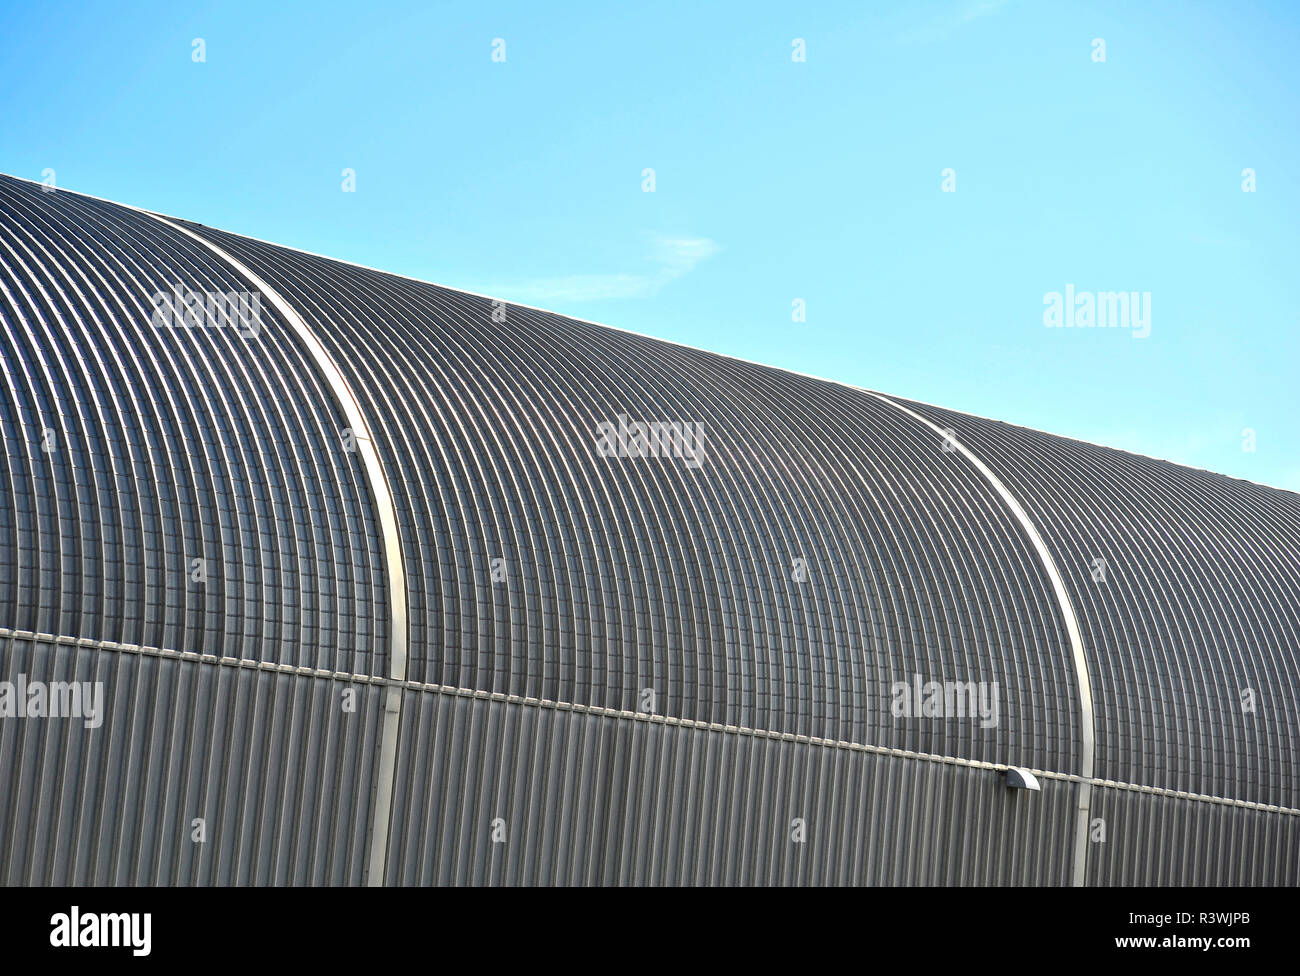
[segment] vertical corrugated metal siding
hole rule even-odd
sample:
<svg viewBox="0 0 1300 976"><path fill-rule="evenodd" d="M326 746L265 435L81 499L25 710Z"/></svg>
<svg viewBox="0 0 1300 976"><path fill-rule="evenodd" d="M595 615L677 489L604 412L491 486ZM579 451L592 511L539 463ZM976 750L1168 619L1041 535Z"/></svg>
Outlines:
<svg viewBox="0 0 1300 976"><path fill-rule="evenodd" d="M403 731L388 882L395 884L993 885L1057 885L1069 883L1074 786L1059 780L1044 781L1042 793L1010 791L997 771L557 708L435 692L409 691L403 704ZM792 822L799 817L806 825L805 843L792 841ZM502 820L502 843L494 843L494 820Z"/></svg>
<svg viewBox="0 0 1300 976"><path fill-rule="evenodd" d="M0 796L0 882L5 884L174 885L360 884L363 878L372 776L382 689L376 686L39 640L0 637L0 680L93 681L104 682L104 722L94 730L75 718L0 721L0 766L6 788ZM194 818L206 820L206 841L192 840ZM355 712L340 707L344 688L355 690Z"/></svg>
<svg viewBox="0 0 1300 976"><path fill-rule="evenodd" d="M1091 816L1104 822L1105 840L1089 843L1089 876L1091 884L1118 886L1294 886L1300 883L1300 816L1141 793L1131 790L1095 789Z"/></svg>

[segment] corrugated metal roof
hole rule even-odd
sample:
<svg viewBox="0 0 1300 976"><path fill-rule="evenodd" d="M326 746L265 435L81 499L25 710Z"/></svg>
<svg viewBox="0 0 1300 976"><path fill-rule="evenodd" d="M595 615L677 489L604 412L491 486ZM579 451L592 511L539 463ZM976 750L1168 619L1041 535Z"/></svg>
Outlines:
<svg viewBox="0 0 1300 976"><path fill-rule="evenodd" d="M1184 881L1296 882L1300 498L1272 489L737 360L0 177L0 418L6 443L0 523L0 680L103 680L110 704L103 724L1 720L0 878L10 883L1032 883ZM255 335L220 327L157 327L156 295L249 293L265 298ZM639 421L702 424L697 457L605 457L599 425ZM895 715L899 686L969 682L994 716ZM1043 792L1008 791L996 770L1011 764L1038 772ZM385 566L382 515L395 513L401 573ZM373 439L375 470L355 450L359 416ZM1230 864L1210 846L1245 829ZM1079 669L1065 622L1079 618ZM1156 829L1153 843L1114 833Z"/></svg>

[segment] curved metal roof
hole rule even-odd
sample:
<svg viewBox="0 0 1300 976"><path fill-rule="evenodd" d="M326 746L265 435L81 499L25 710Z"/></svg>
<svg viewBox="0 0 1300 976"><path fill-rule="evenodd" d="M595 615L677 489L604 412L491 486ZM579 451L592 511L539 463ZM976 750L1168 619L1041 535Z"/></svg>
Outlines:
<svg viewBox="0 0 1300 976"><path fill-rule="evenodd" d="M87 197L0 176L0 423L6 443L0 511L0 636L206 655L345 675L602 715L650 715L688 729L715 728L967 767L1016 765L1047 775L1052 839L1036 880L1083 880L1090 790L1200 793L1210 803L1282 807L1294 846L1300 670L1295 652L1300 613L1300 499L1295 494L747 362L340 262ZM375 706L366 735L380 755L356 771L377 795L382 826L392 793L393 859L403 856L419 772L422 704ZM157 326L157 296L179 290L264 297L257 329ZM640 421L700 424L696 456L610 457L600 449L600 425ZM899 684L971 682L992 699L994 722L895 714ZM427 879L423 853L371 881ZM359 880L361 843L353 839L336 880ZM379 829L369 865L384 861L388 835Z"/></svg>

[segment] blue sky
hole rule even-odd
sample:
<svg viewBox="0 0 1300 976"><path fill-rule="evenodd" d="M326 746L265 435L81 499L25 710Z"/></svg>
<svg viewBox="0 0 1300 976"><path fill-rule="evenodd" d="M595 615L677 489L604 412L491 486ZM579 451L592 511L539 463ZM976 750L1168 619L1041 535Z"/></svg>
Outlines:
<svg viewBox="0 0 1300 976"><path fill-rule="evenodd" d="M312 4L304 16L267 3L77 5L0 2L0 171L39 180L51 168L59 185L297 247L817 375L1300 490L1300 317L1296 288L1300 281L1300 8L1296 4L945 2L894 4L652 3ZM1045 328L1044 298L1070 284L1079 292L1150 292L1150 328ZM356 171L356 192L342 192L344 168ZM791 321L795 298L806 302L806 322ZM805 40L806 62L792 60L794 38ZM193 39L204 39L206 62L193 61ZM1243 428L1255 431L1255 452L1243 451ZM1245 169L1255 171L1255 192L1242 192ZM955 192L943 192L944 169L955 171ZM494 39L505 40L505 61L492 60ZM654 192L643 191L645 169L654 169Z"/></svg>

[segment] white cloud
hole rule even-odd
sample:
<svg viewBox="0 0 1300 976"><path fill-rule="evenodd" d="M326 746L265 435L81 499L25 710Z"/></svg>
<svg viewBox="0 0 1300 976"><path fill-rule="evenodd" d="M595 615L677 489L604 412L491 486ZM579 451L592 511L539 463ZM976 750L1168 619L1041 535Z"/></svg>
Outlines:
<svg viewBox="0 0 1300 976"><path fill-rule="evenodd" d="M502 284L483 289L486 294L527 304L546 305L617 299L650 298L672 281L690 272L721 249L712 239L652 235L646 261L648 268L639 272L561 275Z"/></svg>
<svg viewBox="0 0 1300 976"><path fill-rule="evenodd" d="M649 259L661 265L661 276L667 276L668 280L678 277L693 270L695 266L716 254L720 249L717 243L707 238L678 238L655 235L652 239L652 252Z"/></svg>

